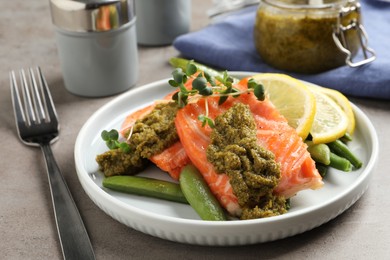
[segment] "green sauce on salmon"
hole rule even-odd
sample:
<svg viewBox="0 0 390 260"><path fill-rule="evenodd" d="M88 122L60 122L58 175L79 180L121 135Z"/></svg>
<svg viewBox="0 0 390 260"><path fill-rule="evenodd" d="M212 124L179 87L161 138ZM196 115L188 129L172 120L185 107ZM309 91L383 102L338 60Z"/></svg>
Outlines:
<svg viewBox="0 0 390 260"><path fill-rule="evenodd" d="M136 121L132 129L127 132L124 136L129 139L128 143L130 147L130 153L125 153L120 149L110 150L96 157L100 170L104 172L105 176L122 175L129 175L136 174L146 167L148 165L150 157L161 152L179 140L175 127L174 121L178 107L174 102L157 104L152 112L141 119Z"/></svg>
<svg viewBox="0 0 390 260"><path fill-rule="evenodd" d="M248 106L240 103L235 105L224 113L215 118L215 127L211 134L211 143L207 149L207 158L214 166L218 173L224 173L228 175L230 179L230 183L233 189L233 193L237 196L239 205L244 209L240 219L246 219L259 218L283 214L287 211L286 206L286 200L282 197L273 195L273 191L279 182L281 174L279 165L275 160L274 154L260 146L257 142L256 131L256 124Z"/></svg>

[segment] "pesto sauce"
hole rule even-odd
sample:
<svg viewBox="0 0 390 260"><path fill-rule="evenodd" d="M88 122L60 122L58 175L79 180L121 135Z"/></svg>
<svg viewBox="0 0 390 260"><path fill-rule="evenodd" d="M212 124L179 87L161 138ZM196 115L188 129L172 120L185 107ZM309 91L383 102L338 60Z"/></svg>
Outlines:
<svg viewBox="0 0 390 260"><path fill-rule="evenodd" d="M133 175L144 169L149 163L148 159L152 156L161 152L179 140L176 130L174 120L177 114L178 106L173 102L157 104L153 111L141 119L136 121L133 127L132 133L128 142L131 152L129 153L124 153L121 149L110 150L97 156L96 160L99 165L100 170L104 172L105 176L122 175ZM126 135L126 139L130 133L130 130Z"/></svg>
<svg viewBox="0 0 390 260"><path fill-rule="evenodd" d="M243 212L240 218L245 219L259 218L283 214L286 212L286 200L282 197L273 195L273 191L279 182L281 174L279 164L275 161L274 154L260 146L257 142L255 121L247 105L238 103L224 113L215 118L215 127L211 134L211 143L207 149L207 158L213 165L218 173L226 173L229 177L234 194L237 196L239 204L242 208Z"/></svg>
<svg viewBox="0 0 390 260"><path fill-rule="evenodd" d="M178 105L174 102L167 103L162 103L157 105L150 113L140 120L137 120L134 125L129 144L135 148L135 153L140 154L141 157L145 158L149 158L154 155L160 153L167 148L179 140L174 121L178 110Z"/></svg>
<svg viewBox="0 0 390 260"><path fill-rule="evenodd" d="M106 177L117 175L132 175L136 174L145 168L148 164L148 160L141 157L132 153L125 153L121 151L123 150L117 149L107 151L103 154L97 155L96 160L99 165L99 169L103 172Z"/></svg>

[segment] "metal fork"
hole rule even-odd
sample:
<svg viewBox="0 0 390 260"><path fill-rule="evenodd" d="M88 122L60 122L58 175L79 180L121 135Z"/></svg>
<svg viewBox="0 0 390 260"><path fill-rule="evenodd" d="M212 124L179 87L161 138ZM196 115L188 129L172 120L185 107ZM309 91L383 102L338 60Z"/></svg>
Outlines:
<svg viewBox="0 0 390 260"><path fill-rule="evenodd" d="M18 132L21 141L27 145L41 147L45 159L56 223L63 256L66 259L95 259L94 253L86 230L78 210L75 204L67 185L55 160L50 145L58 139L59 133L59 126L57 116L47 83L39 67L37 67L35 73L31 67L26 74L25 70L19 70L20 83L19 87L14 70L10 72L10 82L15 119Z"/></svg>

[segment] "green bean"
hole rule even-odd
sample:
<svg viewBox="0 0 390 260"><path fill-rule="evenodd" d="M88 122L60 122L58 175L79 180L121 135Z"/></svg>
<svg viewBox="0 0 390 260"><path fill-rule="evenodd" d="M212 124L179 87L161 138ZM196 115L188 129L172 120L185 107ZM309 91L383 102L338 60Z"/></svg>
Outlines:
<svg viewBox="0 0 390 260"><path fill-rule="evenodd" d="M337 155L337 154L331 152L330 155L330 162L329 166L333 168L341 170L346 172L350 172L352 169L352 165L349 160L346 159Z"/></svg>
<svg viewBox="0 0 390 260"><path fill-rule="evenodd" d="M340 142L341 140L344 144L345 143L349 142L353 140L352 135L348 133L344 133L346 134L344 136L340 138Z"/></svg>
<svg viewBox="0 0 390 260"><path fill-rule="evenodd" d="M319 163L317 163L315 164L318 171L321 176L321 177L325 177L327 173L329 167L326 165Z"/></svg>
<svg viewBox="0 0 390 260"><path fill-rule="evenodd" d="M314 143L310 141L306 141L306 143L308 146L308 148L307 149L311 156L314 161L321 163L325 165L329 165L330 163L330 151L329 147L325 144L312 144Z"/></svg>
<svg viewBox="0 0 390 260"><path fill-rule="evenodd" d="M150 178L137 176L111 176L113 177L108 177L103 180L103 186L110 189L121 192L157 198L177 202L184 203L188 203L181 189L179 184L171 182Z"/></svg>
<svg viewBox="0 0 390 260"><path fill-rule="evenodd" d="M182 169L179 180L180 186L188 202L203 220L210 220L217 221L226 220L225 214L221 206L210 190L208 186L202 176L199 172L193 165L189 164Z"/></svg>
<svg viewBox="0 0 390 260"><path fill-rule="evenodd" d="M348 147L348 146L341 141L340 140L336 140L336 141L329 143L328 145L332 152L350 161L353 166L358 169L361 168L363 163L362 162Z"/></svg>

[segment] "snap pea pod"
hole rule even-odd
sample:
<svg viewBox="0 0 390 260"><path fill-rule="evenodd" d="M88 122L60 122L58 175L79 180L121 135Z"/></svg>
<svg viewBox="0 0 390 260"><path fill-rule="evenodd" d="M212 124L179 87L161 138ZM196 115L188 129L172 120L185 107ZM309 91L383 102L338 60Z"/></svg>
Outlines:
<svg viewBox="0 0 390 260"><path fill-rule="evenodd" d="M189 203L202 219L205 220L219 221L226 220L225 214L221 206L210 190L208 186L202 176L199 172L193 165L189 164L182 169L179 180L180 186L184 195Z"/></svg>
<svg viewBox="0 0 390 260"><path fill-rule="evenodd" d="M328 166L336 169L348 172L352 170L352 165L350 161L345 158L338 155L332 152L331 151L327 144L314 144L310 141L305 141L308 145L307 151L308 150L312 158L316 162L316 166L322 176L325 176L326 172L324 168Z"/></svg>
<svg viewBox="0 0 390 260"><path fill-rule="evenodd" d="M205 65L192 61L193 64L197 66L198 71L202 71L208 73L210 76L215 77L223 77L223 73L219 71ZM190 60L182 58L180 58L174 57L169 60L170 64L175 68L181 68L185 73L188 62L190 62Z"/></svg>
<svg viewBox="0 0 390 260"><path fill-rule="evenodd" d="M330 151L329 147L325 144L315 144L311 141L306 141L306 143L308 146L308 148L307 149L311 156L313 160L320 163L325 165L329 165L330 163Z"/></svg>
<svg viewBox="0 0 390 260"><path fill-rule="evenodd" d="M348 146L341 141L340 140L336 140L336 141L329 143L328 145L331 150L331 151L340 156L343 157L349 161L354 167L358 169L361 168L363 163L362 162L348 147Z"/></svg>
<svg viewBox="0 0 390 260"><path fill-rule="evenodd" d="M347 172L350 172L352 169L352 165L349 160L346 159L337 155L337 154L331 152L330 155L330 162L329 166L336 169Z"/></svg>
<svg viewBox="0 0 390 260"><path fill-rule="evenodd" d="M151 178L136 176L111 176L113 177L108 177L103 180L103 186L110 189L121 192L157 198L177 202L184 203L188 204L188 203L181 189L179 184L171 182Z"/></svg>

